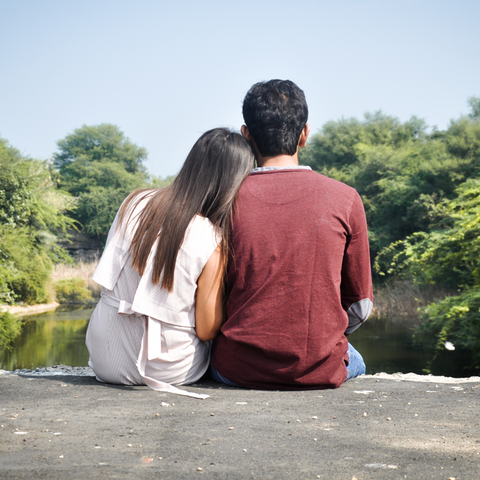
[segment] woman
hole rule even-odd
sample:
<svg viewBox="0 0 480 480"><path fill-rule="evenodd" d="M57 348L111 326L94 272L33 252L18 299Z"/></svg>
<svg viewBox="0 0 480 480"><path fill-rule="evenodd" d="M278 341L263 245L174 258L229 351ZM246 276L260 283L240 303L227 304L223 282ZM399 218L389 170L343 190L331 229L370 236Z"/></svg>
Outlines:
<svg viewBox="0 0 480 480"><path fill-rule="evenodd" d="M106 247L92 279L102 286L101 298L91 317L86 337L86 342L90 355L89 363L99 381L129 385L147 385L154 389L202 398L209 396L189 393L172 386L197 382L208 368L210 351L208 342L218 334L223 320L223 277L228 253L230 216L236 194L242 182L254 166L254 158L250 145L241 135L221 128L208 131L196 142L174 182L164 189L135 191L125 200L114 221L109 233Z"/></svg>

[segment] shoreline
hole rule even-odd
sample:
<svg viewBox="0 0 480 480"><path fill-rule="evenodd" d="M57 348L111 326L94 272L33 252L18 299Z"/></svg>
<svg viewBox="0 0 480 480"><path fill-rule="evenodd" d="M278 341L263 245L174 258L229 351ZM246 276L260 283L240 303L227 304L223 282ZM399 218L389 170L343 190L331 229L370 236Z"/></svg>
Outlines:
<svg viewBox="0 0 480 480"><path fill-rule="evenodd" d="M0 309L3 311L6 311L19 316L25 316L35 314L42 313L56 309L61 304L57 302L52 302L47 304L42 304L22 306L18 305L0 305Z"/></svg>

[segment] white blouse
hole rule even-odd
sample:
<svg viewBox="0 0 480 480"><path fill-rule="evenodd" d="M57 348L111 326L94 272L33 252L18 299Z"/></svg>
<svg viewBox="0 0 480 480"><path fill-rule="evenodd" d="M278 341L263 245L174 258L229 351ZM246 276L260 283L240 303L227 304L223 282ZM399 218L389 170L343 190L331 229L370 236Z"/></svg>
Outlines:
<svg viewBox="0 0 480 480"><path fill-rule="evenodd" d="M144 274L140 276L132 267L129 249L135 229L136 218L146 204L152 193L147 193L134 210L128 223L117 230L119 216L118 212L110 229L105 249L92 279L102 286L102 296L90 320L87 332L86 342L90 355L89 364L100 381L131 385L145 384L154 389L201 398L209 396L184 391L172 386L193 383L202 377L208 367L210 354L209 345L198 338L195 332L195 304L197 281L206 263L221 241L209 219L196 215L191 221L179 250L175 267L173 291L169 292L158 285L152 283L153 262L157 244L155 243L149 256Z"/></svg>

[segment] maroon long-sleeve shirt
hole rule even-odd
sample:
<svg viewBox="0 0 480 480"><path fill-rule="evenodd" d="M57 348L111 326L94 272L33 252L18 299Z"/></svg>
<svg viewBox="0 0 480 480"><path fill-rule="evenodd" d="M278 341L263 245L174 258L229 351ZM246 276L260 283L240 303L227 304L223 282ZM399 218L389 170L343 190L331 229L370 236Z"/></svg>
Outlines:
<svg viewBox="0 0 480 480"><path fill-rule="evenodd" d="M372 288L366 220L361 199L357 192L349 186L306 169L277 169L250 174L240 189L235 209L232 227L232 257L227 271L227 318L213 346L212 365L224 377L240 386L273 389L314 389L338 387L345 381L348 342L345 335L361 325L371 311Z"/></svg>

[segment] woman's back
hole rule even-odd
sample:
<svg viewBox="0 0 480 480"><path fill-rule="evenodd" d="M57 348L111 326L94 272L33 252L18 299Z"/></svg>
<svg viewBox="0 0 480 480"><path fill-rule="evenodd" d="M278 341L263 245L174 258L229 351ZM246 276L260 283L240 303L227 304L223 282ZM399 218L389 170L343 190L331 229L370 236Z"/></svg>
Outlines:
<svg viewBox="0 0 480 480"><path fill-rule="evenodd" d="M175 282L172 292L160 288L151 282L153 262L151 257L142 276L132 267L130 247L136 218L148 200L148 196L137 204L130 221L118 230L118 214L111 228L105 250L93 279L102 286L102 300L93 314L87 335L87 345L91 354L90 362L99 380L111 383L156 385L151 380L161 378L164 383L175 384L192 383L202 377L208 367L209 347L195 335L195 303L196 283L206 263L220 241L210 221L197 215L192 219L179 250L175 267Z"/></svg>
<svg viewBox="0 0 480 480"><path fill-rule="evenodd" d="M153 389L187 394L171 385L195 382L205 373L209 362L209 343L219 332L223 318L223 279L228 249L229 222L236 193L253 166L254 159L250 145L242 136L225 129L214 129L202 135L193 147L175 181L165 189L136 191L127 198L117 214L109 233L106 247L93 278L102 288L102 296L91 318L86 341L90 354L89 363L100 381L132 385L145 383Z"/></svg>

